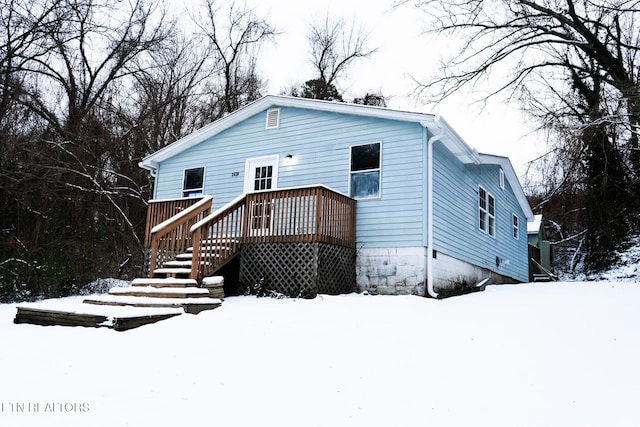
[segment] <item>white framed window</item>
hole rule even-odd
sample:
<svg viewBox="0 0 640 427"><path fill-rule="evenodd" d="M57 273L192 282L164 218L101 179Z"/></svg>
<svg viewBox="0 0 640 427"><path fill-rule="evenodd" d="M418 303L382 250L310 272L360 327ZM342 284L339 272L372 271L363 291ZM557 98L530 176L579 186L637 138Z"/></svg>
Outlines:
<svg viewBox="0 0 640 427"><path fill-rule="evenodd" d="M495 238L495 198L482 187L478 186L478 195L479 229L483 232Z"/></svg>
<svg viewBox="0 0 640 427"><path fill-rule="evenodd" d="M513 238L517 240L519 240L519 219L517 215L513 213L512 218L512 224Z"/></svg>
<svg viewBox="0 0 640 427"><path fill-rule="evenodd" d="M505 175L503 169L500 168L499 173L499 182L500 188L504 190L505 186Z"/></svg>
<svg viewBox="0 0 640 427"><path fill-rule="evenodd" d="M204 188L205 167L198 167L196 168L185 169L184 173L183 182L183 188L182 197L188 197L195 196L203 194Z"/></svg>
<svg viewBox="0 0 640 427"><path fill-rule="evenodd" d="M380 198L381 169L381 142L367 144L350 146L350 196L357 199Z"/></svg>
<svg viewBox="0 0 640 427"><path fill-rule="evenodd" d="M267 110L266 115L266 122L265 129L275 129L279 128L280 114L280 109L278 108L273 108L275 109L271 109Z"/></svg>

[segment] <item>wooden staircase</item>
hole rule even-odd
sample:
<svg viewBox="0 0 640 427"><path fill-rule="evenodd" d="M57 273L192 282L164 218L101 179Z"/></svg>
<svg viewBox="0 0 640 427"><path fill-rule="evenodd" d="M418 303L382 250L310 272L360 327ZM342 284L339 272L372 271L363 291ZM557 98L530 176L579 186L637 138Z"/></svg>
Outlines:
<svg viewBox="0 0 640 427"><path fill-rule="evenodd" d="M52 325L69 326L104 327L122 331L153 323L186 313L197 314L203 311L221 307L223 293L220 292L224 284L223 278L219 276L207 279L213 286L203 288L197 287L197 283L191 279L169 278L135 279L129 287L112 288L108 294L89 297L71 307L67 304L61 306L60 300L51 300L18 306L14 323L24 323L48 326Z"/></svg>
<svg viewBox="0 0 640 427"><path fill-rule="evenodd" d="M200 248L196 256L200 259L199 264L195 269L193 265L194 253L195 251L193 246L187 247L183 253L178 253L170 260L163 262L161 266L150 272L150 278L179 278L188 279L197 274L193 274L193 271L199 271L203 269L211 269L213 263L217 264L218 269L240 253L235 251L224 259L224 263L220 262L224 255L232 251L232 245L240 243L236 240L226 239L217 239L215 240L205 240L200 243ZM193 281L197 284L195 277ZM211 262L212 259L218 262Z"/></svg>
<svg viewBox="0 0 640 427"><path fill-rule="evenodd" d="M83 303L102 305L166 308L181 308L187 313L196 314L202 311L216 308L220 306L223 301L219 298L212 298L209 289L198 287L194 279L158 278L156 279L136 279L132 282L130 287L120 288L112 288L107 295L85 299Z"/></svg>

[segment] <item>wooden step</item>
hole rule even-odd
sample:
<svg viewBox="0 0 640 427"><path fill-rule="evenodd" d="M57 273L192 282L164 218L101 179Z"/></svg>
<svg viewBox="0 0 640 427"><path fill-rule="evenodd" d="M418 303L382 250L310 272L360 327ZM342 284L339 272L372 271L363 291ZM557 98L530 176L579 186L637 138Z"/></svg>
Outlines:
<svg viewBox="0 0 640 427"><path fill-rule="evenodd" d="M192 287L197 287L197 281L194 279L168 278L138 278L131 281L131 286L150 286L158 288L169 287L179 288Z"/></svg>
<svg viewBox="0 0 640 427"><path fill-rule="evenodd" d="M109 295L130 296L143 296L163 298L196 298L209 297L209 293L207 289L194 287L176 288L169 287L163 288L158 288L150 286L145 287L141 286L131 286L133 287L113 288L109 291Z"/></svg>
<svg viewBox="0 0 640 427"><path fill-rule="evenodd" d="M175 261L170 261L166 262L163 264L163 268L189 268L189 270L191 270L192 262L192 260L173 260ZM200 265L205 266L207 266L211 264L210 262L202 261L201 260Z"/></svg>
<svg viewBox="0 0 640 427"><path fill-rule="evenodd" d="M193 254L190 252L186 253L176 255L176 260L181 261L191 261L193 258ZM200 258L202 259L204 258L208 258L213 257L218 258L221 256L218 254L209 254L202 252L200 254Z"/></svg>
<svg viewBox="0 0 640 427"><path fill-rule="evenodd" d="M182 314L183 310L174 308L154 308L114 307L109 308L92 306L79 303L77 309L48 308L46 302L39 307L31 306L18 306L14 324L32 324L44 326L65 326L102 327L110 328L119 331L124 331L170 318Z"/></svg>
<svg viewBox="0 0 640 427"><path fill-rule="evenodd" d="M177 278L180 276L185 276L189 277L191 273L191 268L180 268L174 267L176 268L170 267L166 268L162 268L154 269L153 273L154 277L158 276L162 277L173 278Z"/></svg>
<svg viewBox="0 0 640 427"><path fill-rule="evenodd" d="M104 295L100 295L95 297L87 298L82 302L97 305L120 306L142 307L153 308L178 308L183 309L185 313L197 314L202 311L215 309L221 306L222 301L218 299L206 297L190 298L174 298L138 296Z"/></svg>
<svg viewBox="0 0 640 427"><path fill-rule="evenodd" d="M201 256L203 255L202 254L206 254L210 256L216 256L218 251L228 250L231 248L228 246L203 246L202 248L201 246ZM187 250L188 254L193 252L193 247L188 247Z"/></svg>

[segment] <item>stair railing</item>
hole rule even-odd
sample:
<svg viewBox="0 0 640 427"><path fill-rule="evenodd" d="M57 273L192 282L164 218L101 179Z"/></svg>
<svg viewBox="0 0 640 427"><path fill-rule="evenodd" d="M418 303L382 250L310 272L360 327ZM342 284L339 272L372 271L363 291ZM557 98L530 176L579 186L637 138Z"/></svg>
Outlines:
<svg viewBox="0 0 640 427"><path fill-rule="evenodd" d="M192 236L190 232L190 228L204 217L210 212L212 204L212 196L204 196L196 203L184 209L179 213L161 222L150 229L150 257L149 274L152 278L157 267L162 265L166 262L174 259L177 254L186 252L188 247L192 245Z"/></svg>
<svg viewBox="0 0 640 427"><path fill-rule="evenodd" d="M192 197L176 199L159 199L149 200L148 204L146 221L145 236L145 247L150 248L151 244L151 231L153 227L180 213L186 209L202 200L202 196L197 197Z"/></svg>
<svg viewBox="0 0 640 427"><path fill-rule="evenodd" d="M211 274L224 265L240 251L242 240L242 223L244 215L246 195L242 194L224 206L193 225L190 229L192 236L192 267L190 278L195 279L199 282L205 277Z"/></svg>

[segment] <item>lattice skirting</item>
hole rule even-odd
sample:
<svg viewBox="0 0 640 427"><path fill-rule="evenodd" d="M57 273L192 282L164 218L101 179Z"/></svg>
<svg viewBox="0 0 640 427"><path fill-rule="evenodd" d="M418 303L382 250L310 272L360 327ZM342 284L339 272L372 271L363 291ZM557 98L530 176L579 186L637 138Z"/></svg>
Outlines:
<svg viewBox="0 0 640 427"><path fill-rule="evenodd" d="M263 288L289 296L311 298L315 297L318 293L333 294L349 293L355 291L355 249L322 243L254 243L243 245L240 263L240 283L247 288L253 288L256 284L261 283Z"/></svg>

